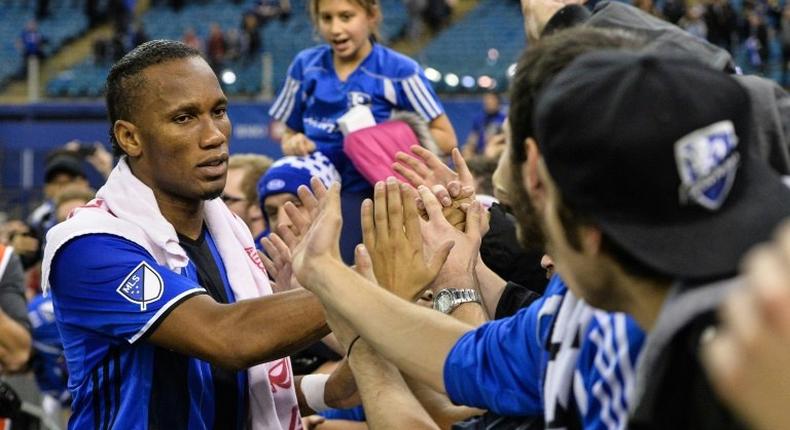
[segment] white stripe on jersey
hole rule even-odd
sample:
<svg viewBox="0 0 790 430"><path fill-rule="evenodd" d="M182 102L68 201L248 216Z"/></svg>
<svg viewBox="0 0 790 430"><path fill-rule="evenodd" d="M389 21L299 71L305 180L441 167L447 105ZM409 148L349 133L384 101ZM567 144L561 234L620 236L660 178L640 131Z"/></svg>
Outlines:
<svg viewBox="0 0 790 430"><path fill-rule="evenodd" d="M272 117L281 121L287 121L293 109L297 92L301 83L293 78L288 77L285 85L277 101L270 111Z"/></svg>
<svg viewBox="0 0 790 430"><path fill-rule="evenodd" d="M429 116L418 102L412 89L409 84L410 80L402 81L402 85L408 99L412 106L423 119L427 121L431 121L431 117Z"/></svg>
<svg viewBox="0 0 790 430"><path fill-rule="evenodd" d="M397 105L397 95L392 80L385 78L383 79L384 97L388 101L393 105Z"/></svg>
<svg viewBox="0 0 790 430"><path fill-rule="evenodd" d="M282 115L283 118L287 120L291 115L296 103L296 95L298 94L298 90L301 82L294 81L292 85L292 95L286 108L284 113Z"/></svg>
<svg viewBox="0 0 790 430"><path fill-rule="evenodd" d="M425 88L419 85L420 81L418 76L416 75L406 80L409 84L414 92L416 96L428 114L431 119L438 116L438 112L434 110L431 104L431 97L426 97L426 94L421 91Z"/></svg>
<svg viewBox="0 0 790 430"><path fill-rule="evenodd" d="M635 373L634 366L631 362L630 351L630 347L626 327L626 317L622 314L616 314L615 319L615 334L617 343L619 346L618 358L625 387L625 399L632 399L634 384Z"/></svg>
<svg viewBox="0 0 790 430"><path fill-rule="evenodd" d="M616 422L612 418L609 413L611 409L610 400L609 396L605 393L602 387L602 381L599 381L593 385L593 394L599 401L601 405L601 410L600 415L601 420L606 427L611 430L617 430L618 428Z"/></svg>
<svg viewBox="0 0 790 430"><path fill-rule="evenodd" d="M421 78L417 74L412 78L416 87L419 91L427 99L431 109L434 113L434 117L441 115L441 110L436 102L435 98L431 94L425 86L425 85Z"/></svg>
<svg viewBox="0 0 790 430"><path fill-rule="evenodd" d="M275 117L277 111L281 109L282 104L289 94L288 89L292 80L293 79L288 75L282 89L275 101L270 108L269 115L276 119L279 119Z"/></svg>
<svg viewBox="0 0 790 430"><path fill-rule="evenodd" d="M617 429L625 428L627 412L621 402L623 389L616 373L618 362L618 352L622 352L621 348L612 346L616 343L612 319L617 319L617 315L609 315L602 313L596 313L596 319L599 324L600 332L595 330L590 333L590 338L596 346L600 352L595 358L594 364L603 379L597 383L595 388L601 385L600 395L607 397L606 406L610 408L615 420L618 424ZM601 388L605 382L609 387L610 395ZM603 416L609 416L609 411L601 410ZM602 399L602 408L604 404Z"/></svg>

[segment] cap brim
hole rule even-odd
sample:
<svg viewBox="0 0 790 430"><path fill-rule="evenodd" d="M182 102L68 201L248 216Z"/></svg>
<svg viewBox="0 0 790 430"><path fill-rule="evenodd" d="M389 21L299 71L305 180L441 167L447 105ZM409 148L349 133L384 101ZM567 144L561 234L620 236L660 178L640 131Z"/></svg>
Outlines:
<svg viewBox="0 0 790 430"><path fill-rule="evenodd" d="M741 260L745 253L757 244L769 240L775 229L785 218L790 217L790 189L782 182L781 178L763 163L747 156L743 168L738 172L743 182L735 200L727 204L719 211L691 222L646 224L603 219L599 220L602 229L612 240L639 261L659 272L681 280L701 280L723 278L736 274Z"/></svg>

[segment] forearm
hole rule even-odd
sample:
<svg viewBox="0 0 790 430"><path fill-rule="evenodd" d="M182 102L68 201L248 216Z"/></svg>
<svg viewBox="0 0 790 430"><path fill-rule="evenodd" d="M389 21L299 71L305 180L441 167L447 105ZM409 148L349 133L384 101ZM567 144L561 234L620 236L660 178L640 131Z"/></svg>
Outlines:
<svg viewBox="0 0 790 430"><path fill-rule="evenodd" d="M298 289L249 300L244 300L231 304L218 304L209 297L202 295L188 299L171 312L150 337L151 342L186 355L198 357L219 366L230 369L245 369L253 365L285 357L318 340L329 332L321 304L314 295L303 289Z"/></svg>
<svg viewBox="0 0 790 430"><path fill-rule="evenodd" d="M488 319L494 319L498 303L508 282L499 276L483 263L481 258L477 264L475 270L479 286L479 290Z"/></svg>
<svg viewBox="0 0 790 430"><path fill-rule="evenodd" d="M426 410L436 424L442 429L449 429L456 423L477 415L482 415L485 411L480 409L472 408L453 404L445 394L439 393L433 390L426 385L407 376L404 376L406 383L411 391Z"/></svg>
<svg viewBox="0 0 790 430"><path fill-rule="evenodd" d="M449 154L457 145L457 138L454 130L449 120L445 114L443 114L429 123L429 130L440 151L445 155Z"/></svg>
<svg viewBox="0 0 790 430"><path fill-rule="evenodd" d="M307 290L298 289L253 300L252 303L239 302L233 305L242 307L239 311L233 312L220 325L233 344L242 349L242 355L245 359L244 367L288 356L310 345L329 333L322 307L317 298Z"/></svg>
<svg viewBox="0 0 790 430"><path fill-rule="evenodd" d="M0 311L0 364L3 370L11 372L16 372L25 368L31 352L31 337L29 332L21 325L6 315L4 312Z"/></svg>
<svg viewBox="0 0 790 430"><path fill-rule="evenodd" d="M371 283L341 263L333 261L324 265L320 273L332 275L317 276L313 289L324 304L340 313L371 346L396 366L416 379L426 383L437 391L444 392L443 367L445 359L457 340L473 327L453 318L430 309L420 307L399 298Z"/></svg>
<svg viewBox="0 0 790 430"><path fill-rule="evenodd" d="M360 339L354 346L353 352L349 359L365 409L368 427L372 429L438 429L436 425L411 392L396 367L382 359L365 341Z"/></svg>

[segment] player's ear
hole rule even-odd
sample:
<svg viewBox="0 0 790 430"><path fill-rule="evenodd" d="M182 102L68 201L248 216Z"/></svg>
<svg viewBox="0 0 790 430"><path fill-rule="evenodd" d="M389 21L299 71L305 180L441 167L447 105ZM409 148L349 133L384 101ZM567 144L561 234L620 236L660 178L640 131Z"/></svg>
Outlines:
<svg viewBox="0 0 790 430"><path fill-rule="evenodd" d="M113 126L113 132L120 148L130 157L133 158L140 156L142 150L135 125L129 121L123 120L116 120Z"/></svg>

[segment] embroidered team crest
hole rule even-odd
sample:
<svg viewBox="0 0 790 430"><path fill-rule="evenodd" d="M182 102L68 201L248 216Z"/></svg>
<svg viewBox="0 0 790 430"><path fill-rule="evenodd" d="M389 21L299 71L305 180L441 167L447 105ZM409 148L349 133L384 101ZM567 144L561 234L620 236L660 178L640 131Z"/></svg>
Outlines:
<svg viewBox="0 0 790 430"><path fill-rule="evenodd" d="M675 158L681 182L679 193L680 203L684 205L694 203L711 210L717 210L724 202L731 188L735 178L740 159L740 155L736 150L738 139L735 134L733 122L726 120L695 131L685 136L675 143Z"/></svg>
<svg viewBox="0 0 790 430"><path fill-rule="evenodd" d="M360 105L367 105L367 106L371 105L372 99L370 95L362 92L350 91L347 96L348 98L348 108Z"/></svg>
<svg viewBox="0 0 790 430"><path fill-rule="evenodd" d="M163 294L163 281L160 275L151 267L145 262L141 262L127 277L118 288L117 292L126 299L131 302L140 305L140 311L146 311L147 304L155 302L161 298Z"/></svg>

